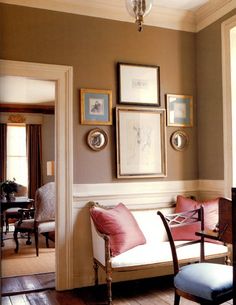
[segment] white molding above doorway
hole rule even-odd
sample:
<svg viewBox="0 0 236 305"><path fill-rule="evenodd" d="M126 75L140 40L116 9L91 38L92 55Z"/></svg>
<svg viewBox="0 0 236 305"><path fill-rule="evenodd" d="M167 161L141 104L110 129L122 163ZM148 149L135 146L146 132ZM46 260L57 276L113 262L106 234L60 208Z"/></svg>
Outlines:
<svg viewBox="0 0 236 305"><path fill-rule="evenodd" d="M0 74L5 75L22 76L44 80L51 80L56 82L56 101L55 122L56 145L55 150L56 172L55 178L56 184L57 211L56 212L56 289L61 290L71 289L73 285L73 267L72 254L73 250L72 235L72 201L73 179L73 91L73 69L69 66L65 66L44 64L5 60L0 60Z"/></svg>

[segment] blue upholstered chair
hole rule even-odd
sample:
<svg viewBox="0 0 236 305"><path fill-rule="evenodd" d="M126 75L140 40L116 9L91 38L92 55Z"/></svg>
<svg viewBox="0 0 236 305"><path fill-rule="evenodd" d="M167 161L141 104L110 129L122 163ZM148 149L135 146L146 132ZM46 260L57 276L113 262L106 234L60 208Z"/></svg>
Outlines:
<svg viewBox="0 0 236 305"><path fill-rule="evenodd" d="M204 262L204 237L202 237L198 240L191 241L191 243L201 242L201 258L200 262L179 267L176 248L180 246L175 245L170 228L189 225L190 223L199 222L201 223L201 229L204 229L204 211L202 206L202 208L186 212L164 216L159 210L157 213L161 218L167 233L172 253L174 270L174 282L175 294L174 305L178 305L180 301L180 297L183 297L192 301L202 304L216 305L221 304L233 298L233 271L232 266Z"/></svg>

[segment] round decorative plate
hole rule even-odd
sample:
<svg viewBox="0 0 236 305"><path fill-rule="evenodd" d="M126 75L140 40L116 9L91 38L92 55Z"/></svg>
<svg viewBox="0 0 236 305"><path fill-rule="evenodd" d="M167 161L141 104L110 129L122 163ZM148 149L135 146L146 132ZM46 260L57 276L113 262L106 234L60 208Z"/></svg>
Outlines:
<svg viewBox="0 0 236 305"><path fill-rule="evenodd" d="M189 142L189 138L186 132L181 130L177 130L171 135L171 139L170 139L172 147L176 150L181 151L183 151L188 146Z"/></svg>
<svg viewBox="0 0 236 305"><path fill-rule="evenodd" d="M101 150L105 148L108 142L108 138L106 132L103 130L99 128L95 128L90 131L87 136L87 143L89 147L93 150L97 151Z"/></svg>

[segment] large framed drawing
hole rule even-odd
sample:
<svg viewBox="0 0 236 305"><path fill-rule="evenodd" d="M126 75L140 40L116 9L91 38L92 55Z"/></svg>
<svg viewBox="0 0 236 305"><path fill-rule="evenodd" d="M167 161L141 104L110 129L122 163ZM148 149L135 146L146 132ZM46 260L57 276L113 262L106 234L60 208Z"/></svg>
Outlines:
<svg viewBox="0 0 236 305"><path fill-rule="evenodd" d="M142 108L120 106L116 108L116 126L117 148L117 178L141 178L164 177L166 176L166 146L165 123L165 110L160 110L156 108Z"/></svg>
<svg viewBox="0 0 236 305"><path fill-rule="evenodd" d="M120 103L125 104L134 104L145 105L160 106L160 70L159 66L155 66L139 65L132 64L118 63L119 83L119 89Z"/></svg>
<svg viewBox="0 0 236 305"><path fill-rule="evenodd" d="M193 97L189 95L183 95L168 94L166 95L167 113L167 125L170 126L188 127L192 127L193 125Z"/></svg>

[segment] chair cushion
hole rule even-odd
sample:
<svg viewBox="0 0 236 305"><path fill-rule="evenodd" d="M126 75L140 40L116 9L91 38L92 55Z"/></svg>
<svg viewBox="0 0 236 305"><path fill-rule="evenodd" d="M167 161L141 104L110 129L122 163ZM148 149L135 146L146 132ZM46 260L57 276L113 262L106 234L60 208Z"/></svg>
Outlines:
<svg viewBox="0 0 236 305"><path fill-rule="evenodd" d="M18 212L21 208L22 207L15 207L7 209L3 212L6 214L17 214Z"/></svg>
<svg viewBox="0 0 236 305"><path fill-rule="evenodd" d="M186 265L180 269L179 273L175 276L174 281L174 286L179 289L185 292L204 299L212 301L217 301L218 298L226 294L229 294L229 299L232 294L233 290L233 273L232 266L223 265L219 264L207 263L198 263L196 264Z"/></svg>
<svg viewBox="0 0 236 305"><path fill-rule="evenodd" d="M219 198L214 199L200 202L179 195L177 198L175 213L179 213L184 212L198 208L202 205L204 206L204 223L205 229L209 229L213 230L218 222L219 200ZM172 233L174 240L195 240L200 238L195 235L195 232L200 230L200 223L195 223L188 226L174 228L172 229ZM212 240L207 240L210 242L215 242Z"/></svg>
<svg viewBox="0 0 236 305"><path fill-rule="evenodd" d="M96 206L90 207L90 213L96 228L101 233L109 235L110 239L111 251L111 255L115 256L132 248L139 245L144 244L146 240L133 215L124 204L120 203L115 208L106 209Z"/></svg>
<svg viewBox="0 0 236 305"><path fill-rule="evenodd" d="M51 232L55 231L55 221L50 221L46 222L40 223L38 225L38 233L42 233Z"/></svg>
<svg viewBox="0 0 236 305"><path fill-rule="evenodd" d="M21 222L22 221L19 221L15 222L14 226L20 231L20 229L25 229L23 230L27 229L31 230L34 229L34 219L25 219L25 220Z"/></svg>

